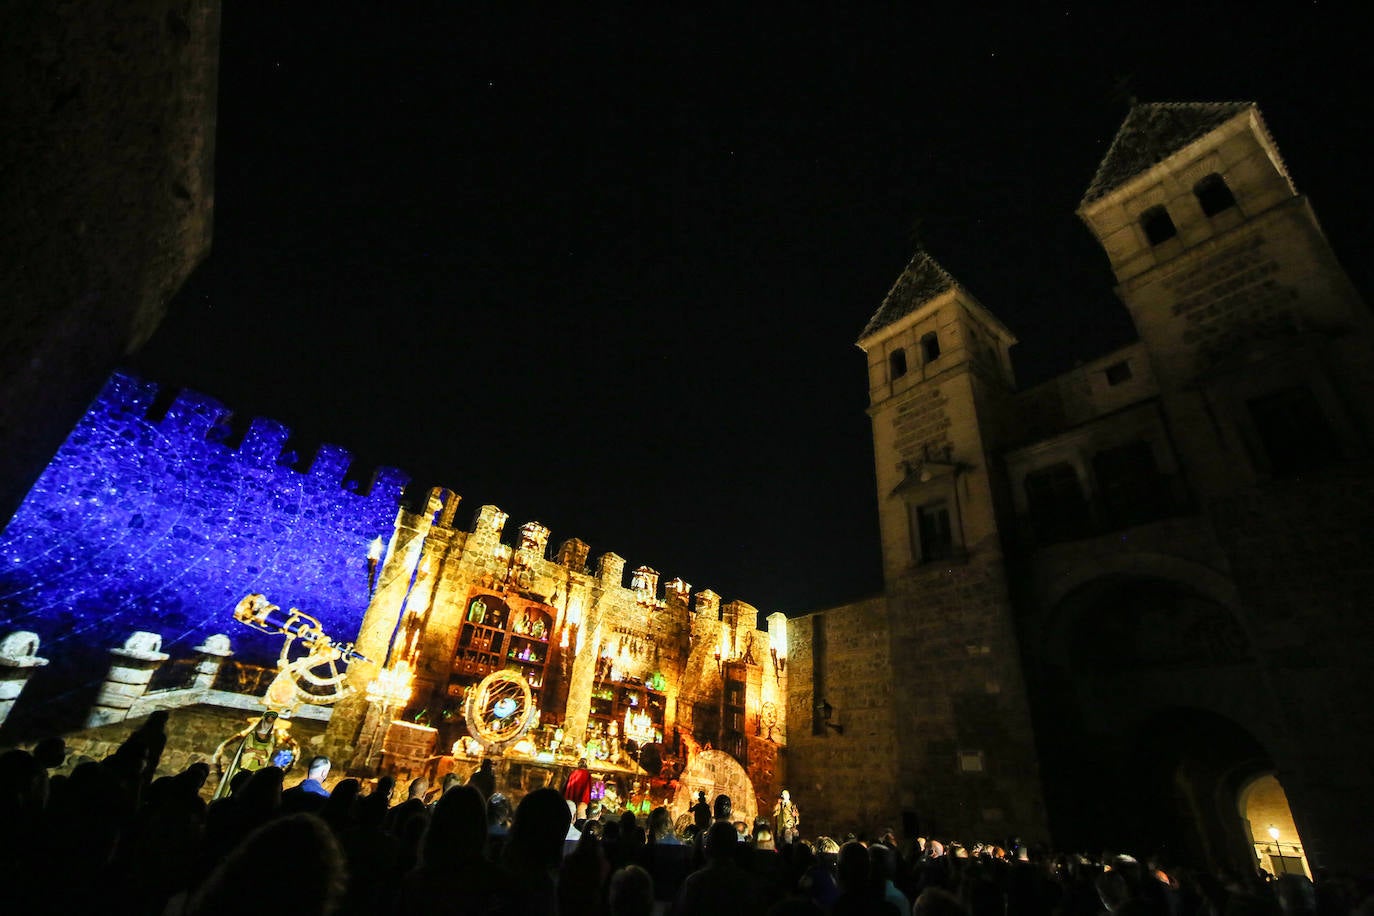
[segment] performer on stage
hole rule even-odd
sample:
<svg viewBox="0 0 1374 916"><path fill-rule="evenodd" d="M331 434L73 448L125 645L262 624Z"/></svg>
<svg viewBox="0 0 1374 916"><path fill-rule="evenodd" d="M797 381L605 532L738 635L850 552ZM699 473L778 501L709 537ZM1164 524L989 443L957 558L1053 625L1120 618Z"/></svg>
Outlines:
<svg viewBox="0 0 1374 916"><path fill-rule="evenodd" d="M574 820L585 819L587 812L587 807L591 800L591 776L586 758L578 760L577 768L570 773L563 787L563 795L565 799L572 801L577 805Z"/></svg>
<svg viewBox="0 0 1374 916"><path fill-rule="evenodd" d="M799 835L799 811L796 804L791 800L789 790L783 789L779 800L776 804L773 813L775 821L775 836L778 841L787 844L794 844Z"/></svg>
<svg viewBox="0 0 1374 916"><path fill-rule="evenodd" d="M216 765L220 772L221 778L214 794L215 800L227 796L234 777L239 771L254 771L273 764L278 742L276 727L278 712L268 710L257 722L223 742L216 750L214 757ZM222 762L227 749L237 739L238 743L227 766Z"/></svg>

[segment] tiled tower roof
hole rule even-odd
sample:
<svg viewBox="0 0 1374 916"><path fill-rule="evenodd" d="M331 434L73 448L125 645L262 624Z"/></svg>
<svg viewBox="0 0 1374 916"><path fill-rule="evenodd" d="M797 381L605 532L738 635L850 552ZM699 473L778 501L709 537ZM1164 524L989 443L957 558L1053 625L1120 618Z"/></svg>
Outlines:
<svg viewBox="0 0 1374 916"><path fill-rule="evenodd" d="M1254 102L1175 102L1135 104L1119 129L1081 202L1085 206L1106 195L1132 177L1149 168L1243 111L1255 106Z"/></svg>
<svg viewBox="0 0 1374 916"><path fill-rule="evenodd" d="M937 295L954 287L956 283L952 276L923 249L918 249L911 259L861 333L860 340L900 319Z"/></svg>

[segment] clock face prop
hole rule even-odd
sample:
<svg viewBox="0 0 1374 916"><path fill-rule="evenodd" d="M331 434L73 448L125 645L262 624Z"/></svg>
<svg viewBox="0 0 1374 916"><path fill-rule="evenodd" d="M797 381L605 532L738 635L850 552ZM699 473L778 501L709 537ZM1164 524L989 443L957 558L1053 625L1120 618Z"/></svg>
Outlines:
<svg viewBox="0 0 1374 916"><path fill-rule="evenodd" d="M469 733L491 750L498 750L516 741L528 730L534 716L534 705L529 685L518 671L504 670L489 674L469 692L464 711Z"/></svg>

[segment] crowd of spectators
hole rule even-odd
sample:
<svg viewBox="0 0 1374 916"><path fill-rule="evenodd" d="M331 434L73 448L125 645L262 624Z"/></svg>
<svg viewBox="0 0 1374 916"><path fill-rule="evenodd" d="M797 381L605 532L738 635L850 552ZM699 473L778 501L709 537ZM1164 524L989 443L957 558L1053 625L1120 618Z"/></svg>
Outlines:
<svg viewBox="0 0 1374 916"><path fill-rule="evenodd" d="M704 806L679 834L667 809L657 808L647 818L589 810L580 820L561 792L550 787L527 793L513 810L487 767L465 782L452 774L434 788L417 779L402 792L386 777L366 791L357 779L344 779L325 790L329 761L309 760L305 779L284 791L282 769L268 767L237 775L231 795L206 804L207 764L195 764L177 775L154 778L165 742L165 716L154 715L106 760L81 760L65 777L50 774L65 764L66 752L60 739L0 754L0 822L9 852L0 856L0 880L9 912L39 916L94 913L136 916L392 916L396 914L499 914L585 916L824 914L890 914L926 916L1374 916L1374 888L1356 881L1288 875L1271 881L1259 874L1215 875L1173 863L1118 854L1054 855L1011 845L959 845L934 839L851 836L777 843L766 820L750 826L732 820L729 798L720 796L708 818Z"/></svg>

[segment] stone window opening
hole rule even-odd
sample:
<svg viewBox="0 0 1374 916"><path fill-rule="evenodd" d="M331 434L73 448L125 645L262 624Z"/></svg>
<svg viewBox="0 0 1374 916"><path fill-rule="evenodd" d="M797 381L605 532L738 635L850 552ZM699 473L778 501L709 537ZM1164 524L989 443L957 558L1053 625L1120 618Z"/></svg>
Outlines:
<svg viewBox="0 0 1374 916"><path fill-rule="evenodd" d="M949 503L943 499L939 499L912 508L912 525L917 558L920 563L928 563L951 558L954 554L955 543Z"/></svg>
<svg viewBox="0 0 1374 916"><path fill-rule="evenodd" d="M1101 450L1092 457L1092 465L1105 522L1112 529L1127 527L1155 520L1168 514L1170 503L1165 482L1156 462L1153 447L1147 440L1141 439Z"/></svg>
<svg viewBox="0 0 1374 916"><path fill-rule="evenodd" d="M1193 188L1193 192L1204 214L1210 218L1236 205L1235 197L1222 176L1216 173L1212 173L1200 180Z"/></svg>
<svg viewBox="0 0 1374 916"><path fill-rule="evenodd" d="M1092 528L1091 515L1076 471L1068 462L1062 462L1026 473L1023 483L1031 525L1037 541L1044 543L1053 543L1086 536Z"/></svg>
<svg viewBox="0 0 1374 916"><path fill-rule="evenodd" d="M1339 460L1341 451L1339 441L1328 419L1310 388L1302 385L1278 389L1247 401L1247 408L1271 476L1286 477L1321 468Z"/></svg>
<svg viewBox="0 0 1374 916"><path fill-rule="evenodd" d="M1129 361L1122 360L1107 367L1104 372L1106 380L1109 386L1117 386L1131 379L1133 375Z"/></svg>
<svg viewBox="0 0 1374 916"><path fill-rule="evenodd" d="M899 348L892 351L889 357L890 374L890 378L894 380L903 376L908 372L908 366L905 348Z"/></svg>
<svg viewBox="0 0 1374 916"><path fill-rule="evenodd" d="M923 363L928 364L938 359L941 354L939 339L937 332L929 332L921 337L920 342Z"/></svg>
<svg viewBox="0 0 1374 916"><path fill-rule="evenodd" d="M1177 235L1177 230L1165 206L1157 206L1144 211L1140 218L1140 224L1150 245L1157 246Z"/></svg>

